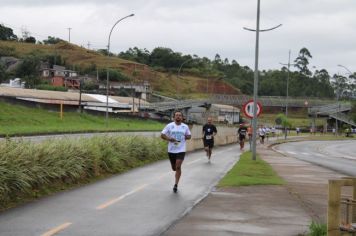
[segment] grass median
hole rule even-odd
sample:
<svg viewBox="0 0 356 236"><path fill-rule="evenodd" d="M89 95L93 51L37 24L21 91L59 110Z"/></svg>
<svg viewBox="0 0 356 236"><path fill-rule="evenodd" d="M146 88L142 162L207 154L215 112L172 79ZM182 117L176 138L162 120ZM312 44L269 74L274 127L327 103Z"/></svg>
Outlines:
<svg viewBox="0 0 356 236"><path fill-rule="evenodd" d="M252 160L252 152L244 152L240 157L240 159L235 165L218 184L218 187L237 187L241 186L262 185L282 185L286 182L282 178L278 176L271 166L261 159L257 154L256 160Z"/></svg>

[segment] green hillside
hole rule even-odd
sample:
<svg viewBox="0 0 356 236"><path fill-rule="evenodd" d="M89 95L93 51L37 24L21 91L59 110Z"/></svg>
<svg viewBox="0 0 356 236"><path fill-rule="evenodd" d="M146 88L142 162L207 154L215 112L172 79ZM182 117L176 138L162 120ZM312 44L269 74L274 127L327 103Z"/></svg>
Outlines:
<svg viewBox="0 0 356 236"><path fill-rule="evenodd" d="M0 136L8 136L28 134L39 134L62 133L90 132L113 131L158 131L163 128L163 124L152 120L146 120L115 118L109 118L108 123L107 127L104 115L102 117L85 114L81 114L76 112L64 112L62 120L59 112L50 112L46 110L38 108L30 108L18 105L14 105L0 101Z"/></svg>
<svg viewBox="0 0 356 236"><path fill-rule="evenodd" d="M60 56L61 61L69 69L77 70L81 74L88 74L96 75L96 70L110 68L119 71L127 76L131 81L138 82L149 81L151 86L155 92L163 95L175 97L196 98L206 97L210 94L217 93L240 94L241 92L236 88L222 80L218 80L213 78L205 78L183 73L178 77L176 73L158 71L139 63L122 59L113 55L109 57L100 52L83 48L63 41L59 43L48 45L9 41L0 41L0 56L11 56L17 58L25 58L26 56L35 55L41 58Z"/></svg>

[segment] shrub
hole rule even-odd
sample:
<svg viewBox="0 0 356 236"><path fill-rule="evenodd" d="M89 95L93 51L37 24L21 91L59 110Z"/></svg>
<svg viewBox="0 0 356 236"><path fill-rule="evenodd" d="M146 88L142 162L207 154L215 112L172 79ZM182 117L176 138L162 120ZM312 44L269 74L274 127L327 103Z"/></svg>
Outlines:
<svg viewBox="0 0 356 236"><path fill-rule="evenodd" d="M327 236L327 228L326 224L320 224L313 221L309 227L310 232L309 232L308 236Z"/></svg>
<svg viewBox="0 0 356 236"><path fill-rule="evenodd" d="M104 137L95 137L87 139L83 138L78 140L71 139L49 140L39 143L35 143L21 140L17 141L7 140L0 143L0 209L6 207L11 203L21 201L25 198L37 197L36 192L47 193L54 186L59 186L60 190L65 185L71 185L83 182L87 182L91 179L109 174L116 174L144 164L162 159L166 157L165 146L161 139L131 136L127 137L113 136L106 136Z"/></svg>

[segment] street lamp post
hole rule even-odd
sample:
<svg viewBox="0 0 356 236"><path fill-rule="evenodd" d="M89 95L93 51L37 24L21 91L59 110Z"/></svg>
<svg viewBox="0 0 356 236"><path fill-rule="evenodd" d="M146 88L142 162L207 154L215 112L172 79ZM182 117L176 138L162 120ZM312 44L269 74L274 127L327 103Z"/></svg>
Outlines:
<svg viewBox="0 0 356 236"><path fill-rule="evenodd" d="M107 69L107 73L106 90L106 125L108 128L108 109L109 91L109 65L108 65ZM109 34L108 41L108 48L107 52L108 56L108 60L110 57L110 41L112 32L116 25L121 21L129 17L135 16L134 15L133 13L122 18L117 21L116 22L112 27Z"/></svg>
<svg viewBox="0 0 356 236"><path fill-rule="evenodd" d="M341 67L348 71L348 72L351 76L353 74L347 67L340 64L336 65L340 67Z"/></svg>
<svg viewBox="0 0 356 236"><path fill-rule="evenodd" d="M179 81L178 81L180 77L180 72L184 64L185 64L195 59L196 58L191 58L185 61L181 64L177 73L177 80L176 93L178 97L178 87Z"/></svg>
<svg viewBox="0 0 356 236"><path fill-rule="evenodd" d="M256 32L255 54L255 61L254 80L254 84L253 101L254 99L253 105L254 109L253 110L253 129L252 154L252 159L256 161L256 146L257 126L257 109L258 85L258 66L259 46L259 32L270 31L277 28L281 26L283 24L280 24L272 28L263 30L260 30L260 0L257 0L257 12L256 29L251 29L244 27L243 28L243 29Z"/></svg>
<svg viewBox="0 0 356 236"><path fill-rule="evenodd" d="M288 62L287 64L281 63L279 64L283 65L287 65L287 73L286 90L286 98L285 113L286 119L288 116L288 110L289 94L289 85L290 71L290 67L291 65L295 65L296 64L291 64L290 61L291 54L291 50L289 50ZM285 127L285 140L287 137L287 127Z"/></svg>

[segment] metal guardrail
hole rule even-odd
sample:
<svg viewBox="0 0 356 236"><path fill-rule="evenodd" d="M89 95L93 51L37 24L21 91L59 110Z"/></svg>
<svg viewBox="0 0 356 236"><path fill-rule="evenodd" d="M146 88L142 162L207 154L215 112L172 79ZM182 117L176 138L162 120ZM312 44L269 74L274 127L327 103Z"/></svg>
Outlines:
<svg viewBox="0 0 356 236"><path fill-rule="evenodd" d="M328 104L330 105L312 107L308 109L308 113L311 115L328 115L336 113L350 111L351 109L351 104L337 103L333 104Z"/></svg>
<svg viewBox="0 0 356 236"><path fill-rule="evenodd" d="M343 113L351 110L351 104L333 103L335 104L331 104L323 106L312 107L308 109L308 114L312 116L328 116L332 118L348 124L352 126L356 127L356 125L353 121L353 120Z"/></svg>
<svg viewBox="0 0 356 236"><path fill-rule="evenodd" d="M306 97L289 97L287 101L286 97L282 96L259 96L258 101L264 106L277 106L282 107L286 106L288 101L288 107L305 107L325 105L336 102L334 100L330 100ZM234 95L216 94L211 95L211 100L215 103L225 104L232 105L241 105L245 104L249 100L253 99L252 96L246 95Z"/></svg>
<svg viewBox="0 0 356 236"><path fill-rule="evenodd" d="M342 113L333 113L335 114L331 114L330 117L331 117L338 120L348 124L354 127L356 127L356 123L354 123L352 119L349 118L349 117Z"/></svg>
<svg viewBox="0 0 356 236"><path fill-rule="evenodd" d="M182 109L186 108L202 106L208 106L212 103L210 101L206 100L180 100L180 101L160 102L151 104L145 107L145 109L152 110L156 111L161 112L172 110Z"/></svg>

